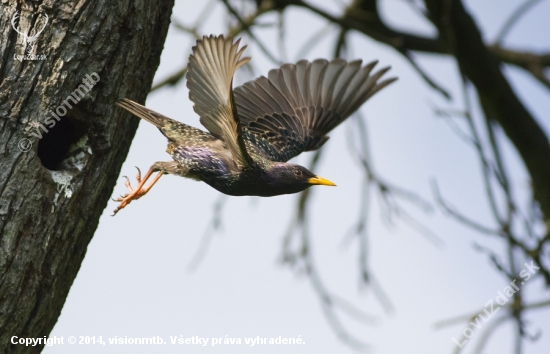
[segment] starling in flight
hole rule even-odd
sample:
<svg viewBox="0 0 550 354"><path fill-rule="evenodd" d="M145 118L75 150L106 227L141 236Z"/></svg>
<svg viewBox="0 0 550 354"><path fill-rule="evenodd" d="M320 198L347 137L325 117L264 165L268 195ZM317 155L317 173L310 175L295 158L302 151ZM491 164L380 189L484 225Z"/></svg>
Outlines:
<svg viewBox="0 0 550 354"><path fill-rule="evenodd" d="M194 110L200 117L200 122L208 131L201 130L164 116L128 99L120 100L117 105L156 126L168 140L167 151L174 161L154 163L142 179L138 168L137 186L134 190L127 178L126 185L129 193L115 200L120 202L115 214L131 202L147 193L163 174L173 174L205 182L220 192L235 196L253 195L266 197L300 192L314 185L335 186L332 182L318 176L300 165L286 162L303 152L318 149L328 140L327 134L357 110L367 99L396 79L392 78L377 82L390 67L382 69L370 75L377 61L361 66L361 60L349 62L342 59L327 60L319 59L312 62L302 60L294 64L284 64L278 69L270 70L267 78L263 76L233 89L232 82L235 71L249 61L250 57L240 58L246 46L239 49L239 42L222 36L206 36L198 40L189 59L186 76L190 99L194 104ZM156 172L157 174L146 188L145 182Z"/></svg>

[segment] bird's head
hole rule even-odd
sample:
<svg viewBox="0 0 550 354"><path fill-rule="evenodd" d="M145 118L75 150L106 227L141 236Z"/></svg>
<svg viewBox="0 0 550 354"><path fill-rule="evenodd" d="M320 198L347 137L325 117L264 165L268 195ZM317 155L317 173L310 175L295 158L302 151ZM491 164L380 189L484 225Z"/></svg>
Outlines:
<svg viewBox="0 0 550 354"><path fill-rule="evenodd" d="M280 194L285 194L296 193L304 190L313 185L337 186L334 183L316 175L303 166L285 163L277 163L266 169L266 175L267 181L273 188L278 189Z"/></svg>

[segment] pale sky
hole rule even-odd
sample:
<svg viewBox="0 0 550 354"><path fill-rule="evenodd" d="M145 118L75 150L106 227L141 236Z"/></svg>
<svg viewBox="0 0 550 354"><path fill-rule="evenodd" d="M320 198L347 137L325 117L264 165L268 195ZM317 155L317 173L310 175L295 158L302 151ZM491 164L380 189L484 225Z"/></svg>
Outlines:
<svg viewBox="0 0 550 354"><path fill-rule="evenodd" d="M280 263L283 236L294 212L297 195L270 198L228 197L223 213L223 230L214 236L202 262L194 271L188 267L198 249L203 235L212 220L213 208L220 194L206 184L167 175L145 196L111 218L116 202L109 203L51 336L101 336L105 342L114 337L162 337L167 344L155 346L139 345L63 345L46 348L45 353L356 353L338 339L322 311L319 299L307 277ZM502 244L455 223L437 208L427 216L404 201L403 205L443 241L441 248L402 222L388 226L381 218L379 199L373 198L369 230L369 262L372 272L393 304L394 312L387 314L369 290L359 284L357 242L344 243L345 235L357 220L362 172L349 152L346 133L354 126L348 122L331 133L323 159L314 172L337 183L338 188L315 187L311 207L312 253L325 287L378 319L375 324L361 324L341 312L337 313L348 332L370 344L374 353L452 353L456 346L450 337L460 338L468 320L436 331L434 323L479 311L509 283L495 270L485 255L473 249L473 241L501 253ZM417 193L435 204L429 180L436 179L445 198L466 214L492 226L482 183L479 161L471 148L462 142L443 120L434 116L432 105L463 109L463 100L455 63L451 58L418 54L419 64L452 93L454 99L449 103L429 88L405 60L392 49L353 33L350 37L350 59L379 60L381 66L392 65L391 75L400 79L374 96L361 109L368 126L374 169L389 182ZM120 175L135 176L135 165L146 171L154 162L171 160L165 152L166 140L154 126L142 121ZM518 48L549 50L548 23L549 1L540 3L512 32L505 43ZM145 105L163 114L201 128L184 84L152 93ZM507 68L506 73L521 97L546 130L550 132L548 91L519 69ZM296 62L296 53L326 23L306 11L290 9L287 13L287 60ZM518 2L510 0L465 1L482 28L485 40L491 41ZM178 70L188 57L194 41L171 26L155 82ZM381 4L385 20L396 28L430 34L434 29L402 0L383 0ZM530 334L542 330L542 337L536 343L525 342L524 352L546 354L550 345L550 309L528 313ZM527 175L513 148L502 138L517 195L525 197L529 187ZM512 353L514 335L511 321L499 328L483 353ZM207 1L177 1L173 17L190 26ZM264 76L273 66L246 36L243 41L256 69ZM259 337L302 338L304 345L245 345L245 338ZM224 32L224 9L218 4L201 31L204 35ZM331 56L336 33L330 30L306 59ZM523 296L532 301L550 298L541 281L533 280ZM196 337L209 338L208 345L171 345L170 336ZM277 54L273 28L255 32ZM212 338L240 338L243 344L212 345ZM473 351L482 330L476 330L464 349L465 354ZM331 11L338 10L338 1L318 1ZM126 192L122 176L112 196ZM298 157L295 162L307 164L312 154ZM246 73L237 75L237 84L249 79ZM277 22L274 16L264 18L263 22Z"/></svg>

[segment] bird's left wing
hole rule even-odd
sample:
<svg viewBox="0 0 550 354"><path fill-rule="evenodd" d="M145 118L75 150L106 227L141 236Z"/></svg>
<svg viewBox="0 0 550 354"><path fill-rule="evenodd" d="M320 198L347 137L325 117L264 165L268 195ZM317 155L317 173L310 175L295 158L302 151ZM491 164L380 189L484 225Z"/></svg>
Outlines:
<svg viewBox="0 0 550 354"><path fill-rule="evenodd" d="M189 98L194 104L194 110L200 117L201 124L212 134L225 141L236 162L243 166L247 166L252 162L246 150L241 133L239 119L237 114L232 91L232 79L236 70L250 60L250 57L240 58L246 46L244 46L239 50L239 39L234 44L232 39L221 36L206 36L198 40L189 59L187 70L187 86L189 90Z"/></svg>
<svg viewBox="0 0 550 354"><path fill-rule="evenodd" d="M370 97L396 79L379 80L390 68L384 68L372 74L376 61L361 67L361 60L349 62L341 59L326 60L320 59L311 62L303 60L295 64L284 64L278 69L270 70L268 77L260 77L234 89L236 104L246 139L270 160L284 162L303 152L317 149L328 140L327 134L351 115Z"/></svg>

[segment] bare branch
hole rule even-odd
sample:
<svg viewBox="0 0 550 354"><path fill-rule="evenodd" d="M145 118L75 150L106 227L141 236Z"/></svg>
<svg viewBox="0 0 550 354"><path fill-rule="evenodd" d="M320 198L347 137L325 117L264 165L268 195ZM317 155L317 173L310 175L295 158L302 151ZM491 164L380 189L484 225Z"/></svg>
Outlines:
<svg viewBox="0 0 550 354"><path fill-rule="evenodd" d="M228 0L222 0L222 1L228 10L235 18L240 24L242 28L258 46L258 47L273 63L277 65L281 65L282 61L276 58L267 48L255 35L251 29L252 24L253 26L254 21L245 21L237 11L237 10L232 7ZM256 16L252 17L255 18Z"/></svg>
<svg viewBox="0 0 550 354"><path fill-rule="evenodd" d="M443 95L447 100L451 99L450 93L440 85L438 84L432 79L429 76L416 62L413 58L411 53L408 51L404 51L400 53L402 53L411 65L424 80L427 84L435 90Z"/></svg>
<svg viewBox="0 0 550 354"><path fill-rule="evenodd" d="M202 38L198 31L196 27L189 27L185 25L178 20L172 17L172 21L171 25L175 28L183 32L191 35L196 39Z"/></svg>
<svg viewBox="0 0 550 354"><path fill-rule="evenodd" d="M489 256L489 258L495 267L496 268L510 279L514 279L514 275L513 271L506 269L506 267L502 262L499 256L489 248L481 246L480 244L474 242L473 246L474 250L481 252Z"/></svg>
<svg viewBox="0 0 550 354"><path fill-rule="evenodd" d="M500 325L504 324L507 320L513 318L509 315L505 316L502 316L495 319L488 323L486 327L485 327L480 335L479 341L473 351L473 353L481 353L485 347L486 344L491 335L496 332L496 330ZM517 350L516 353L520 353Z"/></svg>
<svg viewBox="0 0 550 354"><path fill-rule="evenodd" d="M281 9L289 5L299 6L307 9L317 14L331 23L338 24L342 29L355 30L364 34L378 41L394 47L402 53L405 51L414 51L438 54L451 54L442 44L439 38L433 38L413 35L393 30L385 25L377 14L366 18L364 12L357 16L357 12L352 7L343 17L335 17L315 6L300 0L269 0L261 3L269 3L270 9ZM503 62L521 67L529 71L528 67L535 65L542 65L543 68L550 66L550 53L537 54L533 53L501 48L492 44L486 48L498 59Z"/></svg>
<svg viewBox="0 0 550 354"><path fill-rule="evenodd" d="M465 118L467 112L453 110L449 109L443 109L436 107L433 103L429 103L433 106L434 115L444 118L447 123L450 127L453 132L463 141L468 144L475 145L475 143L472 137L462 130L452 118L456 116L461 118Z"/></svg>
<svg viewBox="0 0 550 354"><path fill-rule="evenodd" d="M488 118L497 121L502 127L518 151L526 165L532 179L535 198L540 204L545 220L550 220L550 152L550 144L546 135L532 115L520 100L501 71L499 63L489 51L483 42L476 23L466 11L460 0L454 0L443 2L436 0L425 0L432 21L439 30L447 48L455 55L461 70L476 87L484 111Z"/></svg>
<svg viewBox="0 0 550 354"><path fill-rule="evenodd" d="M280 57L284 63L288 61L288 57L285 45L286 40L285 17L285 13L281 11L278 15L278 22L277 26L278 30L278 41L277 41L279 52Z"/></svg>
<svg viewBox="0 0 550 354"><path fill-rule="evenodd" d="M185 64L185 66L174 73L167 78L162 80L159 82L153 85L150 91L151 92L155 91L163 87L168 86L174 86L178 84L185 76L187 71L187 67Z"/></svg>
<svg viewBox="0 0 550 354"><path fill-rule="evenodd" d="M526 14L528 10L541 1L542 0L527 0L516 9L509 18L508 18L497 36L496 41L495 41L497 45L500 45L504 39L508 34L512 28L519 20L522 16Z"/></svg>
<svg viewBox="0 0 550 354"><path fill-rule="evenodd" d="M487 48L498 58L502 61L509 64L515 65L524 69L533 75L534 78L550 89L550 79L545 76L545 69L550 67L550 52L538 54L516 50L504 49L497 45L493 45Z"/></svg>
<svg viewBox="0 0 550 354"><path fill-rule="evenodd" d="M444 199L441 194L438 186L436 181L433 179L431 183L433 192L438 203L442 208L446 212L458 221L463 224L483 234L499 236L504 236L502 232L483 225L465 216L459 212Z"/></svg>
<svg viewBox="0 0 550 354"><path fill-rule="evenodd" d="M313 34L304 44L300 49L296 57L296 61L303 59L308 55L311 50L317 46L320 42L327 34L330 30L335 28L330 24L322 28L318 31Z"/></svg>

